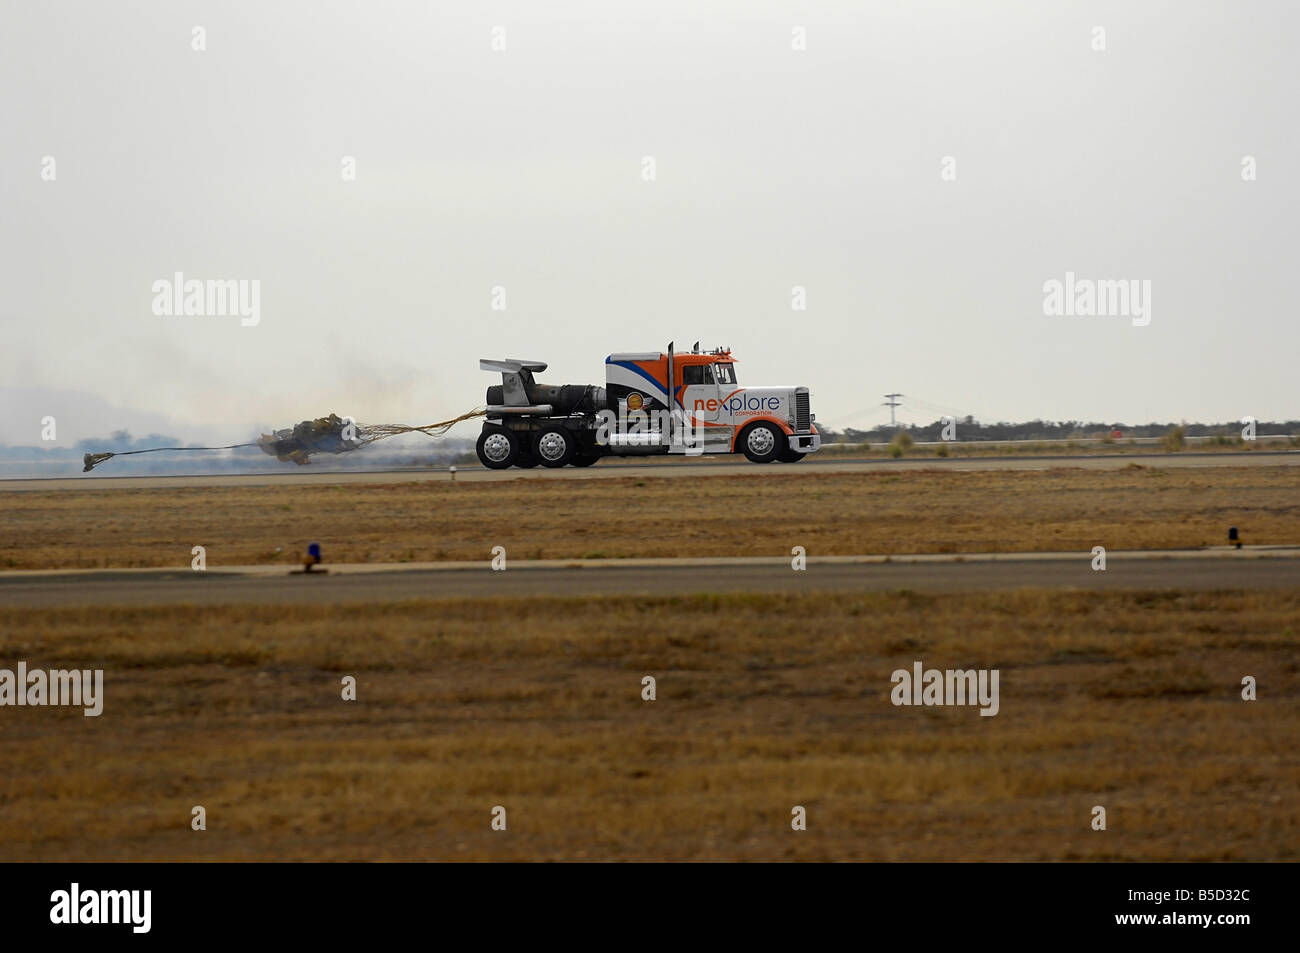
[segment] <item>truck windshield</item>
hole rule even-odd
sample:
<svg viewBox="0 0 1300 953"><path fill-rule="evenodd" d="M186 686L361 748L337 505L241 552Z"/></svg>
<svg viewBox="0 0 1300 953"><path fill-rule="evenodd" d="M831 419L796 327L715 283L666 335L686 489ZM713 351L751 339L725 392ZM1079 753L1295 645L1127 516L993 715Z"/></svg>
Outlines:
<svg viewBox="0 0 1300 953"><path fill-rule="evenodd" d="M718 383L732 385L736 384L736 379L734 373L734 365L727 363L719 363L714 365Z"/></svg>

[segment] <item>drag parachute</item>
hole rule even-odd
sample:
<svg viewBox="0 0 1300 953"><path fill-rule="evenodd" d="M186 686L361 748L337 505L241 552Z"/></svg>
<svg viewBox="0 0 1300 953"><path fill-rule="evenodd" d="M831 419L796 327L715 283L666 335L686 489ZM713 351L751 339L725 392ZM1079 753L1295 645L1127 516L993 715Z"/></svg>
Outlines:
<svg viewBox="0 0 1300 953"><path fill-rule="evenodd" d="M83 456L83 472L88 472L100 464L116 456L167 451L224 450L256 446L281 461L304 465L310 463L310 456L320 453L346 453L385 438L410 433L421 433L431 437L442 436L456 424L485 414L485 410L473 410L452 419L420 426L412 426L391 424L363 425L333 414L311 420L305 420L294 426L263 435L255 442L219 447L162 447L128 451L88 453Z"/></svg>

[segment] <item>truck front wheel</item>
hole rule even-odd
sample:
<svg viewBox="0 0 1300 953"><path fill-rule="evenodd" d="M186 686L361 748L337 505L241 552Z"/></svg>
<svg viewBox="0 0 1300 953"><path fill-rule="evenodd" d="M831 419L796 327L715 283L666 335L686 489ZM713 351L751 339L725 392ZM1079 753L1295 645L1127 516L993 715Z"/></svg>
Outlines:
<svg viewBox="0 0 1300 953"><path fill-rule="evenodd" d="M518 439L512 431L503 427L490 426L484 428L477 441L476 450L479 460L486 468L499 470L508 468L518 459L519 449Z"/></svg>
<svg viewBox="0 0 1300 953"><path fill-rule="evenodd" d="M773 424L760 421L750 426L741 437L742 448L747 458L753 463L769 463L776 459L786 442L785 437Z"/></svg>
<svg viewBox="0 0 1300 953"><path fill-rule="evenodd" d="M533 443L533 454L545 467L552 468L565 467L573 457L576 449L574 437L563 428L548 428L538 433Z"/></svg>
<svg viewBox="0 0 1300 953"><path fill-rule="evenodd" d="M778 455L777 459L781 462L786 463L793 463L798 462L806 456L806 453L793 450L787 445Z"/></svg>

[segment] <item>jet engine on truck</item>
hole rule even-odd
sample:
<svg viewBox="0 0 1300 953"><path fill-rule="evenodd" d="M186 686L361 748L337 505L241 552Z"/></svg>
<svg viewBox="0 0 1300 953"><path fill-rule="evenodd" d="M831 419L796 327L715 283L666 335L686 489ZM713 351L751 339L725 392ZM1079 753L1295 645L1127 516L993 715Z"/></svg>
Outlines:
<svg viewBox="0 0 1300 953"><path fill-rule="evenodd" d="M646 456L664 454L744 453L753 463L796 462L820 448L821 438L815 426L808 387L741 387L737 382L734 359L728 349L676 353L671 343L666 352L619 353L606 358L606 385L549 385L534 379L549 366L541 361L481 359L480 369L501 373L502 384L487 388L487 416L476 447L479 460L488 468L590 466L603 456Z"/></svg>

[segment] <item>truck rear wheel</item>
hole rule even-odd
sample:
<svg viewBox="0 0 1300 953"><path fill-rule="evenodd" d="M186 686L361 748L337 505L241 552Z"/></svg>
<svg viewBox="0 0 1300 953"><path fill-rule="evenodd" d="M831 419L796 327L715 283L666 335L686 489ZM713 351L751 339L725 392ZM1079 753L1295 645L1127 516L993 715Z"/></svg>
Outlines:
<svg viewBox="0 0 1300 953"><path fill-rule="evenodd" d="M776 459L785 441L785 436L775 425L760 421L747 428L741 439L742 448L747 458L753 463L769 463Z"/></svg>
<svg viewBox="0 0 1300 953"><path fill-rule="evenodd" d="M576 448L575 440L571 434L562 428L552 427L538 433L533 443L533 456L537 458L543 466L550 468L560 468L569 463L574 456Z"/></svg>
<svg viewBox="0 0 1300 953"><path fill-rule="evenodd" d="M530 453L523 452L522 447L515 461L514 466L525 469L537 467L539 461L535 456Z"/></svg>
<svg viewBox="0 0 1300 953"><path fill-rule="evenodd" d="M487 425L481 433L476 446L476 452L481 464L490 469L506 469L516 462L519 454L519 444L518 439L513 432L507 428Z"/></svg>
<svg viewBox="0 0 1300 953"><path fill-rule="evenodd" d="M575 455L571 460L570 464L576 467L589 467L595 464L600 458L596 455Z"/></svg>

